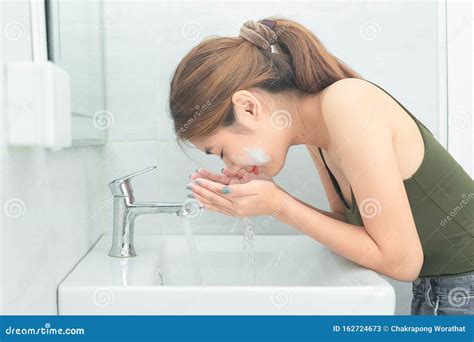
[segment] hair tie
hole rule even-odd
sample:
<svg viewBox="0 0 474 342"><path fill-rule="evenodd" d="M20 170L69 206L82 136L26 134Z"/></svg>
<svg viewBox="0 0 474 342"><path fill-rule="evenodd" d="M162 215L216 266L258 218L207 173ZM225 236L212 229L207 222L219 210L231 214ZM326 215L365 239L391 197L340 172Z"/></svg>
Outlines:
<svg viewBox="0 0 474 342"><path fill-rule="evenodd" d="M278 53L277 46L276 47L277 40L277 36L273 29L277 23L275 21L267 19L262 20L257 22L250 20L246 21L240 29L239 36L245 39L258 47L273 53Z"/></svg>
<svg viewBox="0 0 474 342"><path fill-rule="evenodd" d="M268 19L264 19L259 22L264 25L265 25L271 29L273 30L276 24L276 21Z"/></svg>

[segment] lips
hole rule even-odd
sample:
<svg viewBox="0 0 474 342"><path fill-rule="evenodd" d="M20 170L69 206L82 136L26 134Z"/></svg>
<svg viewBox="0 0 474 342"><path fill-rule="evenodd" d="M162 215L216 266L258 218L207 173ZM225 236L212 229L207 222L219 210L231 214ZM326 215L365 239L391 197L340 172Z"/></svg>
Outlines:
<svg viewBox="0 0 474 342"><path fill-rule="evenodd" d="M250 171L250 172L256 174L254 175L259 175L259 171L258 166L253 166Z"/></svg>

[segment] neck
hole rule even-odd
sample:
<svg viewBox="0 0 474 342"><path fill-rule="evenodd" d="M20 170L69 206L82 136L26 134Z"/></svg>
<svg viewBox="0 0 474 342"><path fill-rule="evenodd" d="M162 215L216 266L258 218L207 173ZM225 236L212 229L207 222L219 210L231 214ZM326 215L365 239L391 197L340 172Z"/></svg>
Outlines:
<svg viewBox="0 0 474 342"><path fill-rule="evenodd" d="M297 100L297 106L296 110L299 115L295 115L293 126L291 145L298 145L302 144L316 146L320 147L327 150L327 147L329 143L329 137L326 125L323 118L321 108L322 92L317 93L319 94L308 95Z"/></svg>

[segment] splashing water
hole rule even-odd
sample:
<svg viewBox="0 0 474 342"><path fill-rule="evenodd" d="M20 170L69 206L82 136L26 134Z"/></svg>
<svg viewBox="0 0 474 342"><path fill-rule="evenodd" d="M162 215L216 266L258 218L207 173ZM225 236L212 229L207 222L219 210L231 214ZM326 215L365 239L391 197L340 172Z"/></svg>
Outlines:
<svg viewBox="0 0 474 342"><path fill-rule="evenodd" d="M199 264L198 259L197 251L192 231L191 225L189 219L182 215L184 225L186 238L189 251L191 259L191 262L195 278L197 285L202 285L203 283L202 277Z"/></svg>
<svg viewBox="0 0 474 342"><path fill-rule="evenodd" d="M254 241L254 232L253 227L249 218L245 218L242 220L245 226L244 230L243 241L243 247L245 266L249 267L251 272L251 279L253 280L253 284L256 280L257 274L254 257L253 251ZM245 274L244 277L245 279Z"/></svg>
<svg viewBox="0 0 474 342"><path fill-rule="evenodd" d="M254 264L253 249L253 243L254 233L253 228L248 218L244 218L243 222L245 226L244 233L243 238L244 236L243 242L244 260L249 264Z"/></svg>

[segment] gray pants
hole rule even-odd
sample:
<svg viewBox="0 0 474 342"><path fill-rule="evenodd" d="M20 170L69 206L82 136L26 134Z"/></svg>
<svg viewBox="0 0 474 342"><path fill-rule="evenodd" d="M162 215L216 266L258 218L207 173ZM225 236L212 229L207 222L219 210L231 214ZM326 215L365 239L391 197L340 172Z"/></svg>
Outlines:
<svg viewBox="0 0 474 342"><path fill-rule="evenodd" d="M469 272L456 275L444 275L432 277L420 277L412 282L412 290L411 315L474 315L474 271Z"/></svg>

